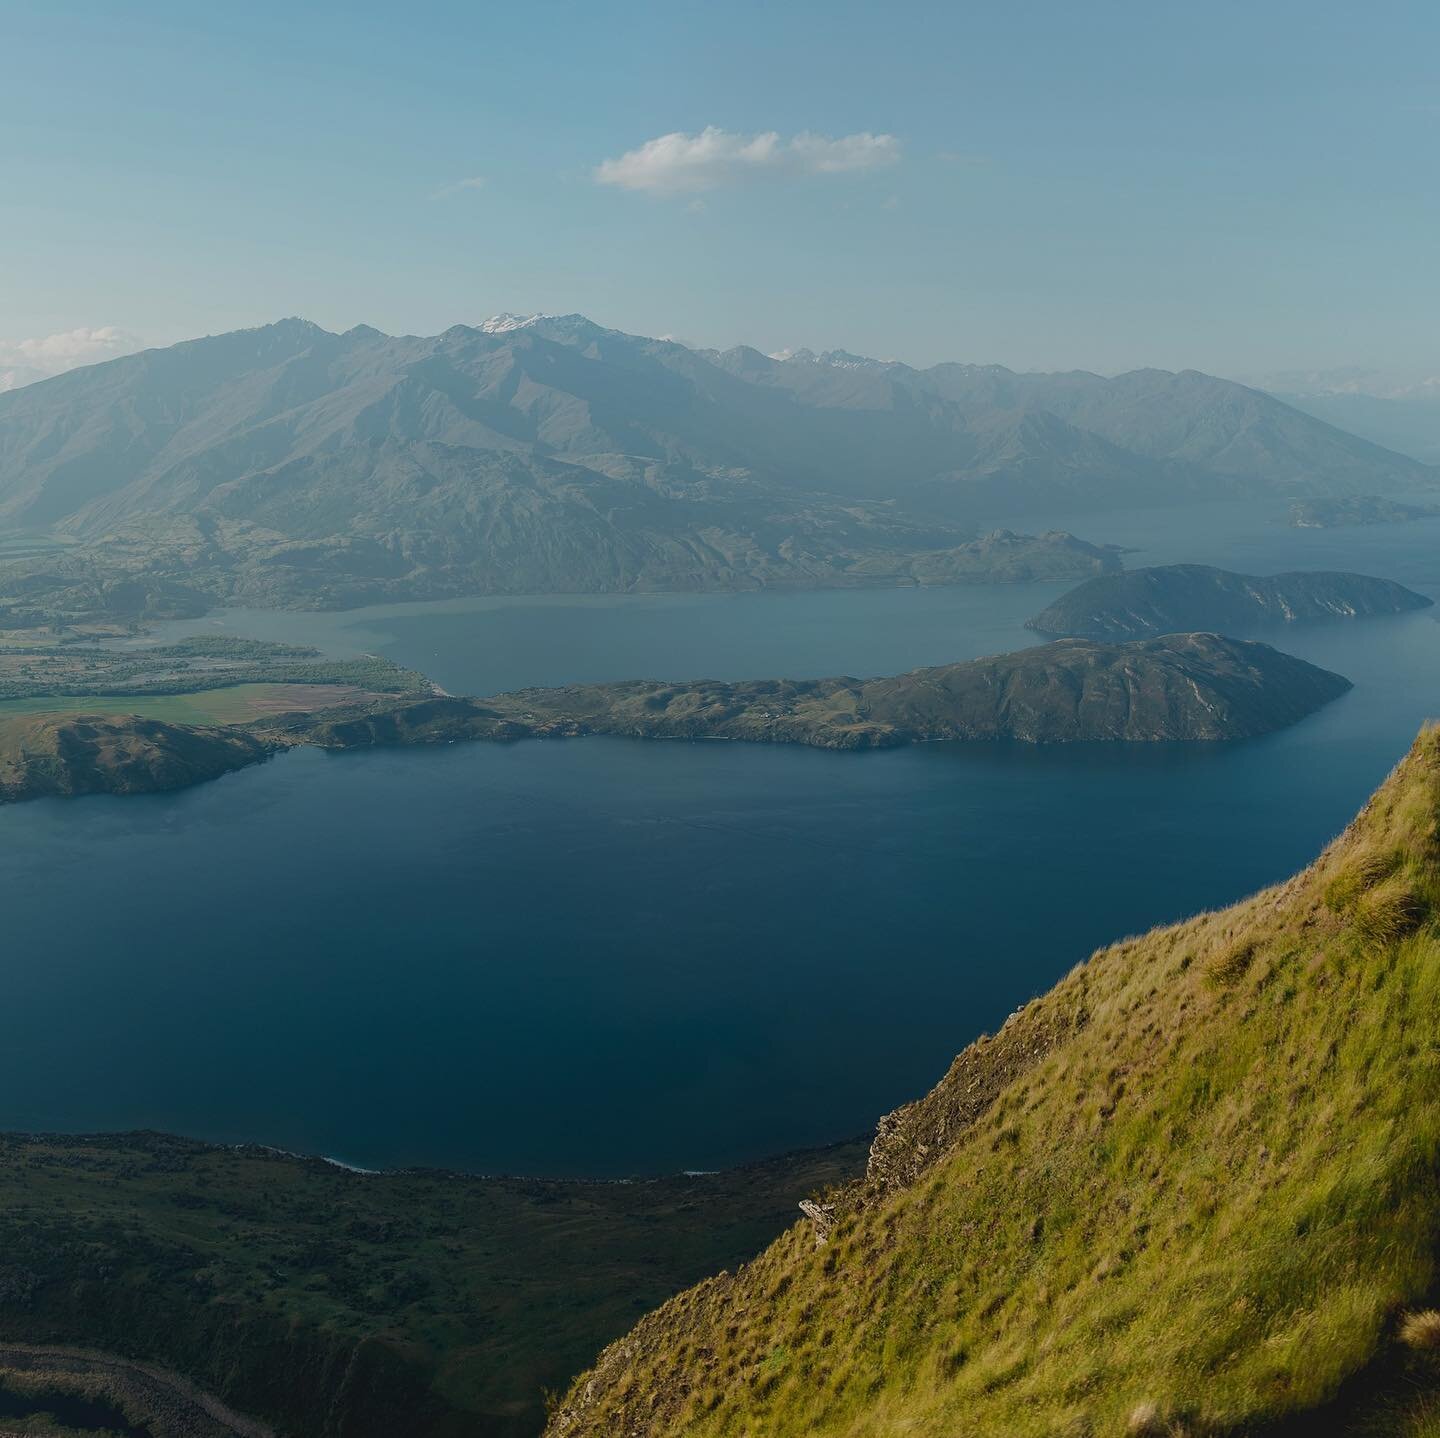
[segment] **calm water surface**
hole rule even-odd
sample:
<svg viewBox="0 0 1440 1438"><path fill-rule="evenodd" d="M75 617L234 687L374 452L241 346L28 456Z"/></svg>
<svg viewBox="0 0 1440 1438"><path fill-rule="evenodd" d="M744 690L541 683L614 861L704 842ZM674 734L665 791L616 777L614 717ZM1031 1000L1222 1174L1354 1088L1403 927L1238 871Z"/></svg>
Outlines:
<svg viewBox="0 0 1440 1438"><path fill-rule="evenodd" d="M147 1126L326 1153L363 1165L438 1164L488 1171L607 1174L707 1167L855 1133L935 1080L955 1051L1107 940L1239 895L1296 869L1342 826L1440 704L1440 627L1431 611L1399 619L1284 631L1277 642L1356 681L1356 691L1286 733L1232 746L933 746L867 755L757 746L595 740L334 755L301 751L177 796L37 803L0 810L6 1044L0 1047L0 1127L89 1129ZM1066 586L813 594L468 602L317 615L232 614L166 630L222 629L388 653L458 692L604 677L888 672L1031 642L1020 623ZM1174 514L1070 522L1081 534L1137 545L1134 564L1184 558L1254 569L1341 566L1387 575L1440 595L1440 527L1296 532L1220 507L1177 527Z"/></svg>

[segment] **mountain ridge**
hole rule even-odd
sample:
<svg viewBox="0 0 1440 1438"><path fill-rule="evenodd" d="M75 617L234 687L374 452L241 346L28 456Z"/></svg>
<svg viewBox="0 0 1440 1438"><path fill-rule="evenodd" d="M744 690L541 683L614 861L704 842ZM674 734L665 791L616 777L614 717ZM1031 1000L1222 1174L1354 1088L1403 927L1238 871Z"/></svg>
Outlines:
<svg viewBox="0 0 1440 1438"><path fill-rule="evenodd" d="M302 454L308 443L363 438L377 418L374 401L398 390L391 405L419 404L412 438L441 438L440 430L493 448L538 443L548 455L646 454L652 461L715 445L707 460L725 462L723 427L708 408L719 402L752 421L862 407L871 415L902 411L952 432L944 458L963 469L973 448L955 439L982 410L993 427L1040 411L1050 417L1054 435L1068 434L1074 422L1109 445L1137 443L1136 412L1177 391L1223 405L1248 422L1257 411L1328 442L1338 436L1348 465L1367 458L1409 479L1430 479L1429 467L1348 436L1257 391L1193 371L1137 370L1108 379L1084 371L1024 375L1001 367L942 364L920 371L898 362L877 363L878 377L801 358L775 361L752 350L704 351L602 327L574 315L526 317L503 329L456 325L434 337L388 336L363 325L339 335L298 317L105 361L0 395L0 515L28 522L52 522L56 510L15 514L16 424L54 394L73 402L99 381L105 401L130 405L132 421L158 427L143 458L168 467L209 444L290 419ZM1140 434L1142 457L1183 464L1220 461L1216 474L1236 466L1236 456L1196 424L1171 417ZM776 479L793 487L807 477L804 465L760 437L730 458L788 470ZM180 383L169 414L139 404L141 375ZM665 438L655 396L636 392L636 375L690 409L662 420L688 427ZM245 388L226 425L225 407L205 404L205 393L238 380ZM443 384L456 365L482 392L467 405ZM335 411L336 386L351 390L350 403ZM359 434L335 430L336 418L359 424Z"/></svg>
<svg viewBox="0 0 1440 1438"><path fill-rule="evenodd" d="M1332 428L1259 392L1191 371L1026 376L995 367L777 361L745 347L709 352L609 329L575 315L504 317L427 336L388 336L362 325L338 335L300 318L123 356L0 395L0 527L46 531L177 580L177 555L207 546L212 589L247 602L339 604L451 594L755 587L771 584L905 582L920 556L952 551L1006 516L1243 496L1371 492L1433 487L1440 472Z"/></svg>

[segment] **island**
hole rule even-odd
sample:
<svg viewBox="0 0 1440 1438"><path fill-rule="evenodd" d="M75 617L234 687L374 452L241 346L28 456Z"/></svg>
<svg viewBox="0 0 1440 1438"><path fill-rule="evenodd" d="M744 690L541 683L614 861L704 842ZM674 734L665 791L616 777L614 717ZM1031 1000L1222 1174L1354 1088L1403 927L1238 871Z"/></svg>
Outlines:
<svg viewBox="0 0 1440 1438"><path fill-rule="evenodd" d="M1135 569L1086 581L1028 621L1026 627L1046 635L1122 640L1201 629L1226 631L1274 624L1398 614L1430 606L1434 601L1393 581L1345 572L1293 572L1263 578L1196 564L1178 564Z"/></svg>
<svg viewBox="0 0 1440 1438"><path fill-rule="evenodd" d="M1292 724L1351 688L1348 680L1263 644L1197 632L1126 644L1065 640L1008 654L922 669L888 678L679 682L635 681L522 690L481 700L435 696L364 710L276 719L267 730L277 737L337 750L381 745L607 734L646 739L727 740L801 744L840 750L874 749L921 742L1014 740L1027 742L1227 740L1253 736Z"/></svg>

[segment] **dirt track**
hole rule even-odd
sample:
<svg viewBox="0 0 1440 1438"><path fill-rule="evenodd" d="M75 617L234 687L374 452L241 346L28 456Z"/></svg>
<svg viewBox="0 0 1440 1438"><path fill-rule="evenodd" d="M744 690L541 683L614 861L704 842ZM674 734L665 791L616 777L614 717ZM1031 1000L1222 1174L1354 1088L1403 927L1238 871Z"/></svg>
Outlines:
<svg viewBox="0 0 1440 1438"><path fill-rule="evenodd" d="M155 1438L278 1438L273 1428L233 1410L180 1375L160 1367L88 1349L0 1343L0 1386L7 1372L92 1380L110 1401L150 1429Z"/></svg>

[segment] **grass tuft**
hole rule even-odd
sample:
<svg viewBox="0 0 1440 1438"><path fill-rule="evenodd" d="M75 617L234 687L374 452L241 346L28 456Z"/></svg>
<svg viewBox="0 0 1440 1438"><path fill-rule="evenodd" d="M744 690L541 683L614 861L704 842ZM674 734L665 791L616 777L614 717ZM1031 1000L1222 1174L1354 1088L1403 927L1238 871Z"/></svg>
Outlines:
<svg viewBox="0 0 1440 1438"><path fill-rule="evenodd" d="M1440 1350L1440 1311L1429 1309L1407 1314L1402 1320L1399 1329L1400 1341L1413 1350L1432 1353Z"/></svg>

